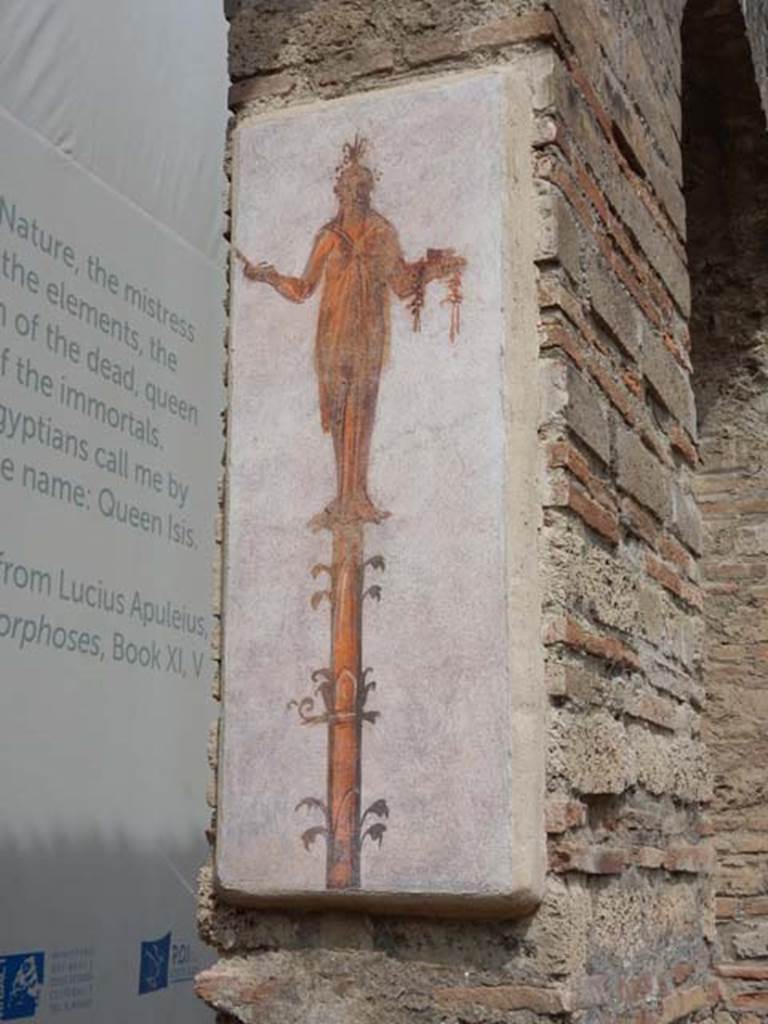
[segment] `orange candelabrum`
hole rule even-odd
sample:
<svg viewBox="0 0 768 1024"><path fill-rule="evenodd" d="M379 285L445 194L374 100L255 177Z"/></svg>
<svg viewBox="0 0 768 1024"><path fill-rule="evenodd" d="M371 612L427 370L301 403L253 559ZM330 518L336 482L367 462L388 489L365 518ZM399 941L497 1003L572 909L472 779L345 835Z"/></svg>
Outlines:
<svg viewBox="0 0 768 1024"><path fill-rule="evenodd" d="M333 187L339 203L338 214L318 231L304 272L299 278L281 274L269 263L252 263L237 249L246 278L268 284L289 301L303 302L322 284L315 350L322 429L332 437L336 470L336 492L332 501L309 522L312 529L329 531L333 540L330 564L317 563L311 572L315 578L327 575L329 586L311 596L316 609L327 599L331 610L329 667L313 672L314 693L288 704L297 709L302 725L328 727L326 798L306 797L296 807L321 812L324 822L306 829L301 837L308 850L320 836L326 838L326 887L335 890L359 888L361 848L366 836L381 844L390 810L384 798L361 810L363 726L375 723L379 713L366 707L375 684L363 664L363 607L366 598L381 599L381 586L367 583L367 573L385 569L383 556L365 557L365 527L382 523L390 514L374 506L368 491L368 472L380 377L389 353L391 294L405 301L412 315L414 330L419 331L427 284L439 278L447 282L447 301L451 306L450 339L458 334L463 259L451 250L429 249L424 257L412 263L404 260L395 228L370 205L375 177L362 160L367 144L358 137L345 147Z"/></svg>

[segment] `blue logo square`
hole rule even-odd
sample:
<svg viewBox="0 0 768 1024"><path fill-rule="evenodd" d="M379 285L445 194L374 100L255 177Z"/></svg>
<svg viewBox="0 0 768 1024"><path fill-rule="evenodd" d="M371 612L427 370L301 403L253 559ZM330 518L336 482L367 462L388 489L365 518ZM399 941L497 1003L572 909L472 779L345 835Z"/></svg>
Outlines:
<svg viewBox="0 0 768 1024"><path fill-rule="evenodd" d="M160 990L168 987L168 978L171 938L170 930L165 936L156 940L142 941L140 957L139 986L138 991L140 995Z"/></svg>
<svg viewBox="0 0 768 1024"><path fill-rule="evenodd" d="M4 1021L28 1019L35 1016L44 980L44 952L31 952L0 957L0 1020Z"/></svg>

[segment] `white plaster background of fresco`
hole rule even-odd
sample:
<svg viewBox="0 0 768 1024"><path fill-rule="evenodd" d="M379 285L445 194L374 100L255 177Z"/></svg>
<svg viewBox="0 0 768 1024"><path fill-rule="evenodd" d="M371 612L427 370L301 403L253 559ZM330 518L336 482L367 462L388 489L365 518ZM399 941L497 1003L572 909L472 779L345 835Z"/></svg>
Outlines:
<svg viewBox="0 0 768 1024"><path fill-rule="evenodd" d="M332 183L343 145L359 132L370 140L366 161L379 175L372 205L396 227L406 260L423 256L427 248L453 248L466 258L461 334L454 346L448 340L450 313L442 281L428 286L420 334L413 334L410 315L393 294L391 358L382 375L369 480L372 500L393 514L383 524L365 526L366 555L382 554L387 562L381 603L365 602L362 660L379 684L367 706L382 713L376 725L363 725L362 807L383 796L392 811L381 849L366 840L362 858L362 890L385 892L489 892L509 887L512 813L525 794L515 790L511 732L505 595L503 363L502 214L507 130L502 76L485 75L405 89L391 90L246 123L237 132L234 203L234 241L251 261L269 260L283 273L301 275L316 232L337 212ZM311 531L306 524L333 496L335 485L331 440L321 433L313 352L320 291L303 305L290 304L265 285L247 281L234 266L225 647L225 717L217 865L223 885L252 893L320 891L325 887L325 851L322 839L307 853L299 840L304 828L322 821L293 807L307 795L326 799L326 726L302 726L286 703L311 692L310 672L329 664L328 604L311 610L311 565L330 560L331 534Z"/></svg>

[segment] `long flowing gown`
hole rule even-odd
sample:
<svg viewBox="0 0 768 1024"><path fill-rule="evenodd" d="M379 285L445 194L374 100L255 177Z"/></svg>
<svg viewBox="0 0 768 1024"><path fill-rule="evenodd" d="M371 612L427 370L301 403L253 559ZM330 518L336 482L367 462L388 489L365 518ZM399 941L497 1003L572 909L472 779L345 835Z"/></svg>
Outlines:
<svg viewBox="0 0 768 1024"><path fill-rule="evenodd" d="M323 280L315 343L315 364L317 373L322 427L326 433L340 427L348 401L361 402L372 416L381 371L388 358L390 342L390 287L399 298L407 298L414 290L418 264L409 264L403 258L396 230L384 217L372 210L353 232L342 227L338 219L332 220L318 232L304 273L301 278L283 278L277 289L286 297L299 302L309 297Z"/></svg>

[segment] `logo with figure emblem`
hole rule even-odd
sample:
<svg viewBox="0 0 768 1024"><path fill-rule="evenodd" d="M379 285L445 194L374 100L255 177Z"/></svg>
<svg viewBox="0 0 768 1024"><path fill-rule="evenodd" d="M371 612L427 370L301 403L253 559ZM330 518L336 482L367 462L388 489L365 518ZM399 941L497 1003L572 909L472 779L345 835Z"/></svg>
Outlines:
<svg viewBox="0 0 768 1024"><path fill-rule="evenodd" d="M139 981L138 994L145 994L167 988L168 982L171 936L170 930L165 936L156 940L141 942Z"/></svg>
<svg viewBox="0 0 768 1024"><path fill-rule="evenodd" d="M44 979L44 952L34 952L4 956L0 957L0 1021L20 1020L35 1017Z"/></svg>

